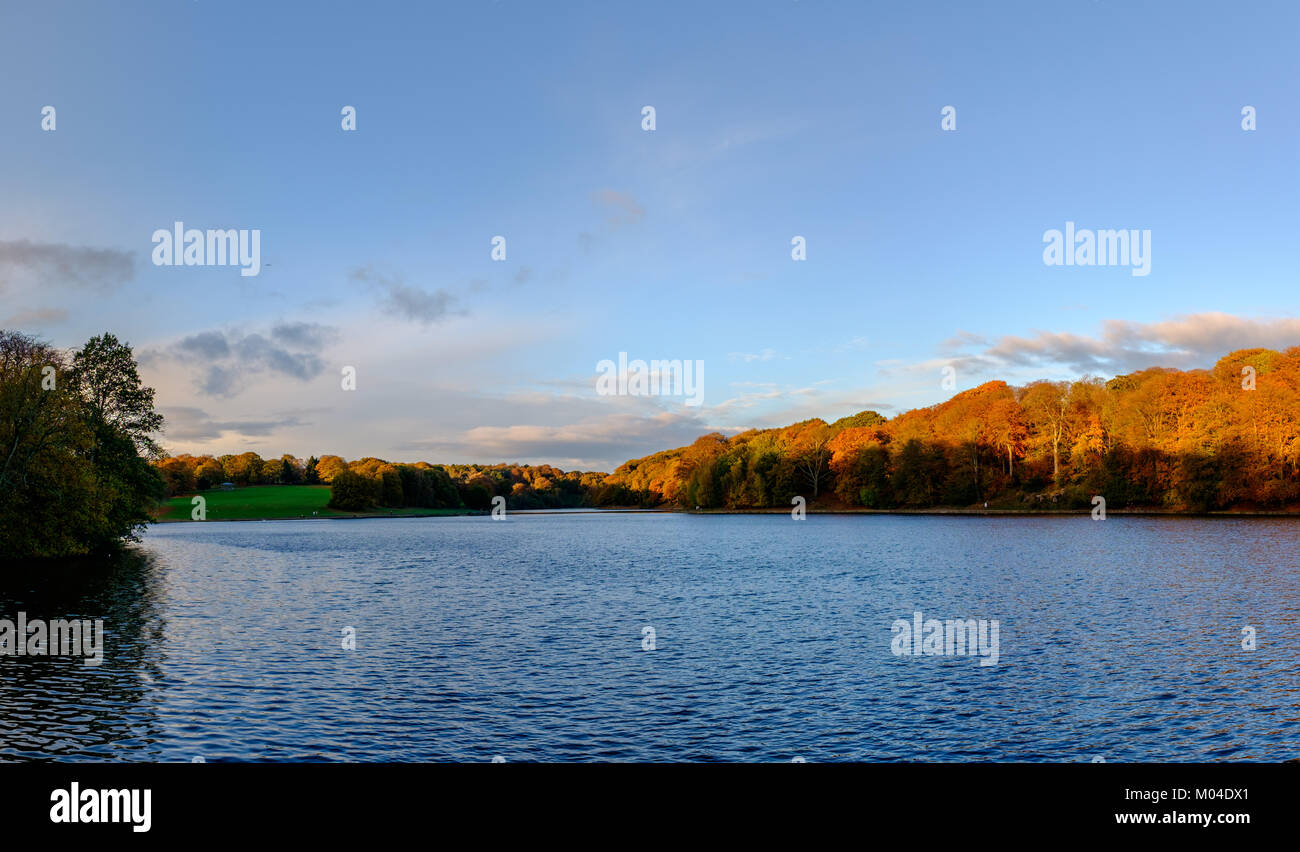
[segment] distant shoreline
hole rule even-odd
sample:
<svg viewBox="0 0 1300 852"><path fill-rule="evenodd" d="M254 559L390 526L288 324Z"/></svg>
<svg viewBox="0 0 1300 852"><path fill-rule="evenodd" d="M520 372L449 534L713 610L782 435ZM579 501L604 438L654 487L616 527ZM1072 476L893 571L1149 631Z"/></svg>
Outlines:
<svg viewBox="0 0 1300 852"><path fill-rule="evenodd" d="M1091 509L1003 509L989 508L870 509L806 509L808 515L979 516L986 517L1090 517ZM322 515L318 516L214 518L204 521L195 521L188 518L158 518L154 522L160 524L226 522L316 521L490 516L490 511L474 510L446 510L435 513L363 513ZM789 515L791 510L779 508L753 509L708 509L690 510L674 508L585 508L510 510L506 515L646 514L721 515ZM1192 518L1300 518L1300 512L1276 510L1227 510L1199 512L1161 509L1107 509L1107 516Z"/></svg>
<svg viewBox="0 0 1300 852"><path fill-rule="evenodd" d="M1021 517L1044 516L1091 516L1091 508L1070 509L971 508L967 507L935 507L920 509L872 509L862 508L806 509L807 514L832 515L929 515L1016 516ZM1107 509L1106 516L1226 517L1283 517L1300 518L1300 511L1272 510L1228 510L1202 511L1159 509ZM780 508L763 509L726 509L670 510L691 514L789 514L791 510Z"/></svg>
<svg viewBox="0 0 1300 852"><path fill-rule="evenodd" d="M299 521L305 520L316 521L340 520L391 519L486 516L491 514L490 510L466 510L450 510L426 511L421 513L333 513L326 515L298 516L217 518L200 521L177 517L155 518L153 523L161 524L228 522ZM661 513L668 510L656 509L622 508L605 509L597 508L576 508L569 509L510 510L508 514L546 515L577 514Z"/></svg>

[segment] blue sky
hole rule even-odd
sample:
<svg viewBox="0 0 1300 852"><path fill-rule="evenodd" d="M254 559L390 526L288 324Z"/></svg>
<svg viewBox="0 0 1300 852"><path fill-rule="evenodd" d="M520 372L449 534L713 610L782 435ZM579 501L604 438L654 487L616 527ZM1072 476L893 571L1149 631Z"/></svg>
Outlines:
<svg viewBox="0 0 1300 852"><path fill-rule="evenodd" d="M7 3L0 34L0 323L70 347L105 329L134 344L170 426L163 443L174 451L376 455L394 460L539 462L600 469L701 435L876 408L887 415L942 400L941 367L955 366L958 390L988 380L1113 374L1152 365L1204 367L1234 347L1300 345L1295 306L1300 71L1295 4L1169 3L521 3L199 3ZM260 228L262 274L243 278L234 267L154 267L151 234L179 219L194 228ZM1135 278L1126 267L1048 267L1042 262L1043 233L1071 221L1081 228L1151 230L1151 274ZM619 355L704 361L704 406L669 397L598 397L595 363ZM340 129L342 106L357 108L357 131ZM357 391L340 389L342 366L357 368ZM490 259L492 236L507 237L507 260ZM42 106L57 108L57 130L40 129ZM807 261L791 260L792 236L806 237ZM940 129L941 108L956 107L957 130ZM656 107L656 130L641 129L642 106ZM1256 107L1257 130L1241 129L1243 106Z"/></svg>

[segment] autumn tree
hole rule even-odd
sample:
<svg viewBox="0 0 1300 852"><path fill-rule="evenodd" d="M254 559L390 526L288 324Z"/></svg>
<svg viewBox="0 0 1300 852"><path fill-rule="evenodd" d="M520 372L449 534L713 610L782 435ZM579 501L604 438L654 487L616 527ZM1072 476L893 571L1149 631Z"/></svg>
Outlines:
<svg viewBox="0 0 1300 852"><path fill-rule="evenodd" d="M1060 458L1062 445L1065 440L1067 431L1068 399L1070 382L1039 381L1029 385L1019 402L1026 415L1031 432L1033 445L1050 450L1052 461L1052 475L1054 483L1059 487L1062 481Z"/></svg>
<svg viewBox="0 0 1300 852"><path fill-rule="evenodd" d="M336 455L322 455L319 460L316 468L319 478L322 483L331 483L334 477L343 470L349 469L344 459Z"/></svg>
<svg viewBox="0 0 1300 852"><path fill-rule="evenodd" d="M989 433L995 443L1005 455L1008 477L1014 477L1014 459L1023 455L1029 433L1026 419L1023 409L1013 398L1004 398L996 401L989 409Z"/></svg>
<svg viewBox="0 0 1300 852"><path fill-rule="evenodd" d="M832 453L828 446L836 433L824 421L814 420L803 424L792 444L791 450L797 468L812 488L814 499L818 496L822 482L827 473Z"/></svg>

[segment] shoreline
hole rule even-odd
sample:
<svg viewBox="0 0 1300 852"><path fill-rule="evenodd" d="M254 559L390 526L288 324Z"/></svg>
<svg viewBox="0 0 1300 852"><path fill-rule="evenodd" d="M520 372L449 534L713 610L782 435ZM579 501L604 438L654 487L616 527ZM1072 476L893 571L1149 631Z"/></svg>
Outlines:
<svg viewBox="0 0 1300 852"><path fill-rule="evenodd" d="M152 524L285 521L365 520L370 519L405 519L455 517L490 516L491 510L439 510L435 512L411 513L362 513L319 515L315 516L215 518L197 522L189 518L153 518ZM512 510L507 514L532 515L611 514L646 513L660 513L672 510L628 508L600 509L596 508Z"/></svg>
<svg viewBox="0 0 1300 852"><path fill-rule="evenodd" d="M1058 509L974 508L949 507L918 509L856 509L850 508L820 509L806 508L807 515L851 515L1033 517L1091 516L1091 509ZM490 516L490 510L466 510L462 511L445 511L437 514L361 513L346 515L283 517L245 517L196 521L186 518L158 518L151 523L158 524L360 520ZM783 508L734 509L709 509L578 508L560 509L512 510L507 515L649 514L718 515L788 515L791 511ZM1189 518L1300 518L1300 511L1270 510L1221 510L1200 512L1164 509L1107 509L1107 516Z"/></svg>

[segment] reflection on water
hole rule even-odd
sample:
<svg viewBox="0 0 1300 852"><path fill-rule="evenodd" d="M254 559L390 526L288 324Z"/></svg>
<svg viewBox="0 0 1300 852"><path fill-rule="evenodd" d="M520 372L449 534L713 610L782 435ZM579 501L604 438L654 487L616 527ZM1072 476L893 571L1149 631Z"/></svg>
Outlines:
<svg viewBox="0 0 1300 852"><path fill-rule="evenodd" d="M0 617L15 622L22 611L28 619L103 619L105 659L97 666L87 666L81 656L0 656L0 759L89 759L150 760L160 731L150 700L150 684L160 678L164 636L159 597L160 571L151 553L131 550L112 558L40 566L6 565L0 579Z"/></svg>
<svg viewBox="0 0 1300 852"><path fill-rule="evenodd" d="M177 524L153 528L136 553L95 569L11 573L0 582L0 617L104 618L107 635L104 663L96 669L75 658L0 657L0 760L491 760L850 760L1282 760L1300 756L1295 664L1300 646L1300 521L1259 519L918 517L914 516L703 516L647 514L512 516L504 523L478 518ZM927 617L999 620L999 663L984 668L972 657L894 656L891 625L919 610ZM1240 647L1246 624L1259 631L1255 651ZM356 650L341 647L344 627L356 628ZM645 626L655 630L655 650L642 650Z"/></svg>

